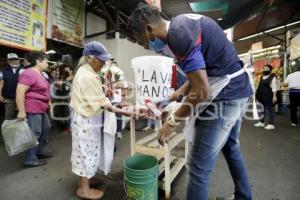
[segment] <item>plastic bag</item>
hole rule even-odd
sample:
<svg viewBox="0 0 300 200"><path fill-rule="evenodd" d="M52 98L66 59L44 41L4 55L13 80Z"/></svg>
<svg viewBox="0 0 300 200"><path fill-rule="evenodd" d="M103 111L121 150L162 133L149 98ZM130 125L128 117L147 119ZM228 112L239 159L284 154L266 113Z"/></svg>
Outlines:
<svg viewBox="0 0 300 200"><path fill-rule="evenodd" d="M14 119L16 120L5 120L2 125L1 129L6 148L7 151L9 156L17 155L18 154L28 149L35 147L38 143L37 139L25 120L19 121L21 120Z"/></svg>

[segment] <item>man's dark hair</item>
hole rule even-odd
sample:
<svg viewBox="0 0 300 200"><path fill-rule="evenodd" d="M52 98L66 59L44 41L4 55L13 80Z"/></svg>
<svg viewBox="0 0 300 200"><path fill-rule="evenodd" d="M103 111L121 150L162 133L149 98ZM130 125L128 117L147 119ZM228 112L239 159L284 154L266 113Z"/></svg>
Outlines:
<svg viewBox="0 0 300 200"><path fill-rule="evenodd" d="M43 60L48 59L48 55L45 53L41 51L36 51L29 53L27 57L28 61L30 62L31 66L35 66L36 65L36 61L38 60L42 62Z"/></svg>
<svg viewBox="0 0 300 200"><path fill-rule="evenodd" d="M134 35L141 33L144 31L145 31L145 25L151 23L155 23L161 21L162 17L160 11L156 7L143 3L139 3L136 9L134 10L129 18L128 27L127 27L129 32Z"/></svg>

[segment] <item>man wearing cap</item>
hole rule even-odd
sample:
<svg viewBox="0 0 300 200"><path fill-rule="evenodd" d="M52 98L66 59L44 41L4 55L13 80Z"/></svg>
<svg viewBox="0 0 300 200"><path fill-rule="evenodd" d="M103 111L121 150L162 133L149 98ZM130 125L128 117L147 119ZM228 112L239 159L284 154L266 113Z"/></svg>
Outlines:
<svg viewBox="0 0 300 200"><path fill-rule="evenodd" d="M16 118L17 113L16 110L16 105L15 101L16 93L16 89L18 81L18 78L21 73L25 71L22 69L18 55L14 53L8 53L7 58L8 66L3 69L0 73L0 101L5 104L5 119L8 120Z"/></svg>

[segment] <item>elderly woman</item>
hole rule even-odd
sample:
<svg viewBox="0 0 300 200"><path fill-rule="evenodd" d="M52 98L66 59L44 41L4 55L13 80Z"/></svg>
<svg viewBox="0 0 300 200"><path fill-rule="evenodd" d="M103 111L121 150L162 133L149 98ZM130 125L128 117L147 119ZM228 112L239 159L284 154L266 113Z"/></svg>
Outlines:
<svg viewBox="0 0 300 200"><path fill-rule="evenodd" d="M47 113L49 106L50 95L49 84L45 76L44 70L45 72L48 67L48 62L47 55L42 52L32 52L29 57L32 68L28 69L19 76L16 95L16 101L18 109L18 113L17 118L23 120L27 118L29 126L38 139L39 145L26 151L26 158L24 164L25 167L36 167L47 164L46 162L38 159L48 158L52 156L49 152L45 152L44 148L45 144L45 140L50 127L50 122Z"/></svg>
<svg viewBox="0 0 300 200"><path fill-rule="evenodd" d="M100 161L100 141L102 130L103 118L102 114L104 109L114 112L129 116L134 116L135 113L122 110L112 106L110 102L103 93L101 81L98 74L107 60L111 58L106 49L100 42L91 42L86 44L83 53L84 56L80 59L77 71L74 78L73 82L70 107L73 109L71 122L72 134L72 156L71 154L72 172L79 176L78 188L76 194L79 198L90 199L99 199L104 195L103 191L90 188L89 181L96 173L99 167Z"/></svg>

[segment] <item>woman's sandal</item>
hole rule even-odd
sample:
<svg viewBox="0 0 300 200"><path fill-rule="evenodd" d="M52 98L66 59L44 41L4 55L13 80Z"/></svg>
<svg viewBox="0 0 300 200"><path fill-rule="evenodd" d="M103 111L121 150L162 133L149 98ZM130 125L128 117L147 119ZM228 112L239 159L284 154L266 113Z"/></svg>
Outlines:
<svg viewBox="0 0 300 200"><path fill-rule="evenodd" d="M87 193L83 193L81 186L80 188L78 188L76 192L76 196L81 199L94 200L101 199L103 197L104 193L103 191L94 189L91 188Z"/></svg>

